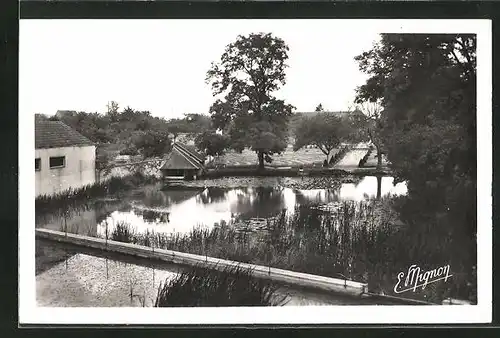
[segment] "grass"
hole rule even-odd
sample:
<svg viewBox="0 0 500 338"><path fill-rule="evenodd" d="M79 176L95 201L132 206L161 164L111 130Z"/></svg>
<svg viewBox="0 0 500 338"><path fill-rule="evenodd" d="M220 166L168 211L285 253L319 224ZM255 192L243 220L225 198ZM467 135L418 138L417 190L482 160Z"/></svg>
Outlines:
<svg viewBox="0 0 500 338"><path fill-rule="evenodd" d="M155 307L198 307L209 306L213 307L220 306L271 306L282 305L286 297L281 297L276 294L277 286L271 283L251 276L251 271L236 267L227 268L222 271L205 269L200 267L196 267L181 273L172 279L166 280L165 284L160 285L155 303Z"/></svg>
<svg viewBox="0 0 500 338"><path fill-rule="evenodd" d="M138 233L128 224L122 222L111 232L111 239L172 250L268 266L337 278L344 278L367 283L371 292L393 294L393 289L399 272L406 271L410 265L416 264L424 270L433 269L447 264L451 265L453 278L446 283L434 283L418 293L407 293L402 296L439 303L445 298L449 297L473 300L476 287L476 279L469 272L471 268L457 257L451 257L453 241L447 238L448 234L429 227L417 229L397 224L397 215L392 208L393 201L387 197L379 201L356 202L352 201L340 203L327 210L317 205L298 206L292 215L282 212L274 218L267 220L267 230L251 233L240 231L242 220L236 220L231 223L222 223L212 228L200 227L193 229L188 234ZM251 224L247 224L243 227L251 228Z"/></svg>

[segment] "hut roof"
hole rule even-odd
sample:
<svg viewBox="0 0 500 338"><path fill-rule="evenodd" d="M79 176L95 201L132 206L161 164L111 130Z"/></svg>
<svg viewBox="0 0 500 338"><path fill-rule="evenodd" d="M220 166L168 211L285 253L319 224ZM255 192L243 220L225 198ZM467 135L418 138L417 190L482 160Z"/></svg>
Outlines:
<svg viewBox="0 0 500 338"><path fill-rule="evenodd" d="M203 168L203 159L200 154L193 152L184 145L179 143L174 143L171 152L167 155L166 160L164 164L161 168L161 170L176 170L180 169L184 170L189 169L199 169Z"/></svg>

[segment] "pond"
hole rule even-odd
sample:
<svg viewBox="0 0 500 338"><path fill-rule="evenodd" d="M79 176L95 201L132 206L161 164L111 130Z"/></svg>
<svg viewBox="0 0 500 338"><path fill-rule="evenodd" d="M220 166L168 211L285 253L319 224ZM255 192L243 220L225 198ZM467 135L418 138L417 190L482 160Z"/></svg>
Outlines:
<svg viewBox="0 0 500 338"><path fill-rule="evenodd" d="M196 181L200 189L172 190L164 190L161 185L150 185L131 191L117 199L99 200L82 210L73 210L66 216L51 216L37 217L37 227L41 227L94 236L104 236L106 231L110 232L120 222L130 223L138 232L151 231L158 233L186 233L195 227L200 225L211 227L222 221L229 221L235 218L262 220L273 216L284 210L292 212L296 206L312 203L326 204L337 201L352 200L358 201L375 197L377 193L377 177L367 176L353 182L329 184L327 189L305 189L300 178L275 178L253 179L251 186L243 179L222 187L220 182L210 182ZM390 194L400 195L406 193L406 183L393 184L393 177L382 177L380 187L382 196Z"/></svg>

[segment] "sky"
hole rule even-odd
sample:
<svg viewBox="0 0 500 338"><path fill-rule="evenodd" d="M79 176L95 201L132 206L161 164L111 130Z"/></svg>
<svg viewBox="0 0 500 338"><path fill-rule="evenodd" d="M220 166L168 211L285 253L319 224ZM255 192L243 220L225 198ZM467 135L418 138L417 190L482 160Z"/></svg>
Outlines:
<svg viewBox="0 0 500 338"><path fill-rule="evenodd" d="M312 111L320 102L326 110L346 110L354 98L355 88L366 81L367 75L360 72L354 57L370 49L379 36L378 32L368 25L361 25L357 20L330 20L21 20L20 26L19 69L20 114L55 114L57 110L71 110L91 112L105 112L109 100L117 101L121 108L129 106L134 109L150 111L152 115L168 118L182 117L186 113L197 113L206 114L214 100L210 87L204 80L212 62L219 61L226 45L234 41L239 34L269 32L285 41L289 47L289 58L285 84L275 95L296 107L296 111Z"/></svg>

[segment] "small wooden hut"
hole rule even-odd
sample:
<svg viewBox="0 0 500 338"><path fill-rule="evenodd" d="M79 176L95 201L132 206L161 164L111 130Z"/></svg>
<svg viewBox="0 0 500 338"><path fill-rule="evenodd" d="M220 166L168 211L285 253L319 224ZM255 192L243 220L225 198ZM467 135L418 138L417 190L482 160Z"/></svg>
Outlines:
<svg viewBox="0 0 500 338"><path fill-rule="evenodd" d="M195 179L203 173L204 169L205 158L200 154L196 152L193 148L181 143L177 142L174 143L171 151L167 156L164 164L161 169L164 179L168 181L183 180L190 180Z"/></svg>

